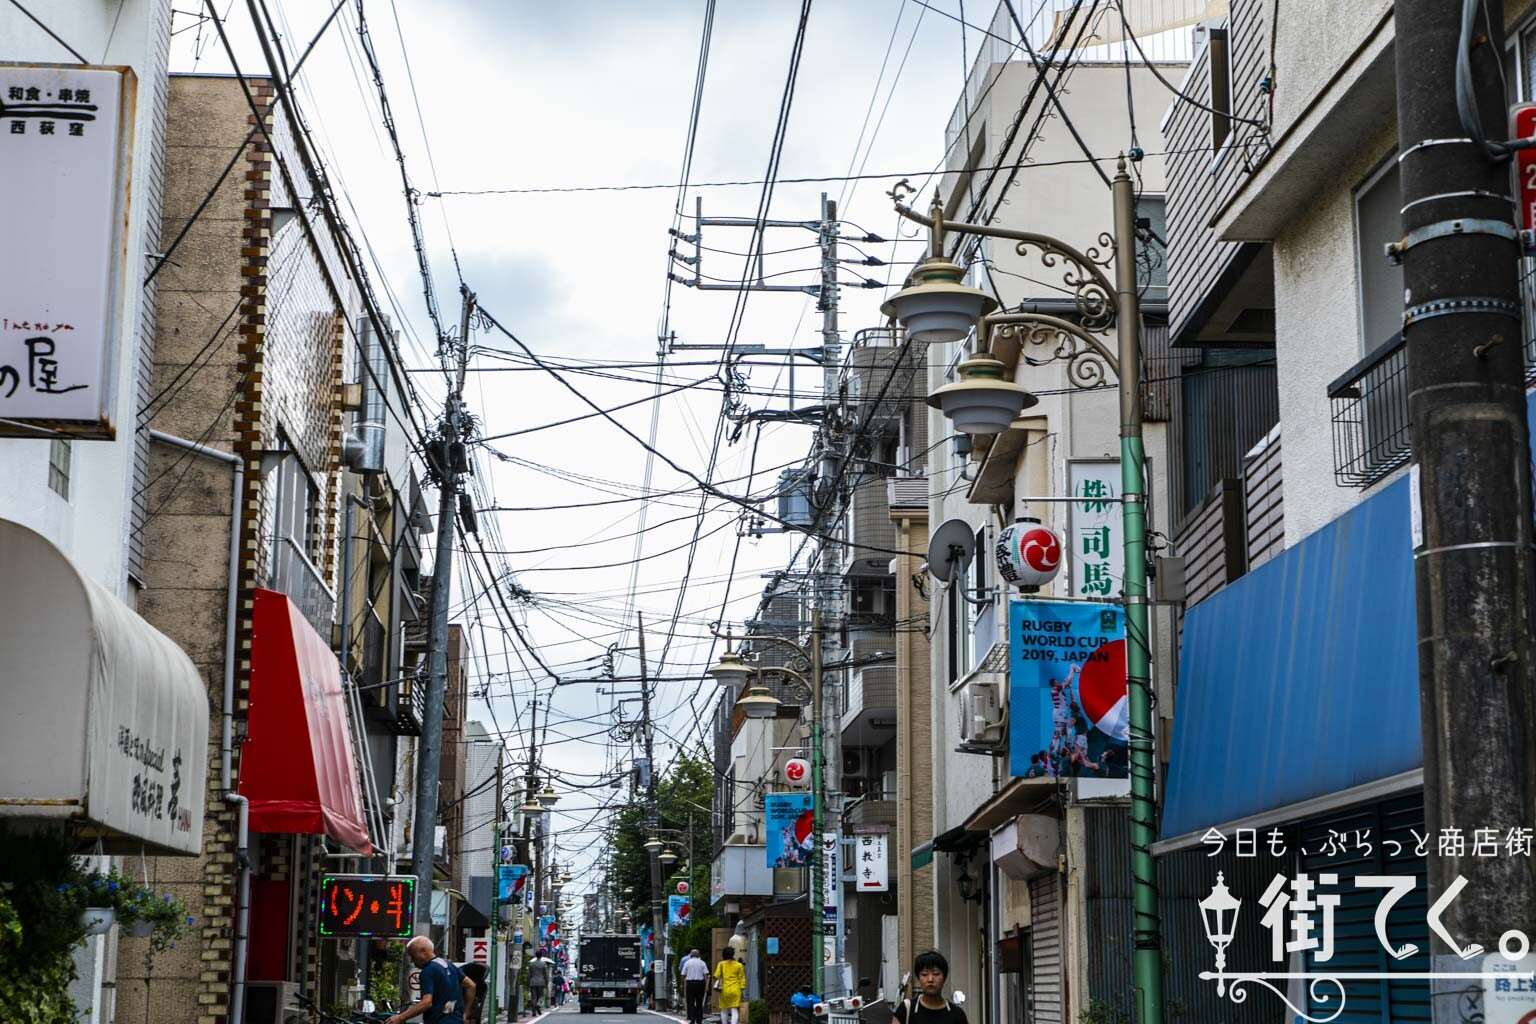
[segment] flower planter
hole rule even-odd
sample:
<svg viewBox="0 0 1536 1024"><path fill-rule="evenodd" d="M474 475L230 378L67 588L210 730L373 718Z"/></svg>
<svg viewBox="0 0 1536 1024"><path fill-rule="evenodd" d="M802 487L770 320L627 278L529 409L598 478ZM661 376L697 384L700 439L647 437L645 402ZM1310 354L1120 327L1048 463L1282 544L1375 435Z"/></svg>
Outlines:
<svg viewBox="0 0 1536 1024"><path fill-rule="evenodd" d="M147 938L153 935L155 928L155 924L151 921L137 920L127 926L126 932L129 936L137 938Z"/></svg>
<svg viewBox="0 0 1536 1024"><path fill-rule="evenodd" d="M93 936L105 934L109 931L115 922L116 914L115 908L109 907L89 907L81 911L79 920L87 936Z"/></svg>

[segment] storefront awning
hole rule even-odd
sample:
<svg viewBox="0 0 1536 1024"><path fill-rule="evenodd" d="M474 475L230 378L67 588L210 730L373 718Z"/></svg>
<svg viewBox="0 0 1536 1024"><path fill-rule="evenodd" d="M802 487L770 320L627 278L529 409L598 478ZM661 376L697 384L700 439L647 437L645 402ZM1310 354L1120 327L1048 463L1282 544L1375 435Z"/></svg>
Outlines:
<svg viewBox="0 0 1536 1024"><path fill-rule="evenodd" d="M1184 624L1172 752L1159 848L1165 850L1191 844L1210 827L1227 829L1281 809L1306 807L1334 794L1361 793L1408 778L1421 766L1415 596L1407 479L1403 478L1189 611Z"/></svg>
<svg viewBox="0 0 1536 1024"><path fill-rule="evenodd" d="M324 834L361 855L372 851L365 824L339 663L329 647L284 593L257 589L254 598L248 725L240 760L239 792L248 798L252 832Z"/></svg>
<svg viewBox="0 0 1536 1024"><path fill-rule="evenodd" d="M17 523L0 520L0 609L0 702L0 817L73 819L108 852L201 853L209 711L206 686L187 654L114 595L81 572L43 536Z"/></svg>

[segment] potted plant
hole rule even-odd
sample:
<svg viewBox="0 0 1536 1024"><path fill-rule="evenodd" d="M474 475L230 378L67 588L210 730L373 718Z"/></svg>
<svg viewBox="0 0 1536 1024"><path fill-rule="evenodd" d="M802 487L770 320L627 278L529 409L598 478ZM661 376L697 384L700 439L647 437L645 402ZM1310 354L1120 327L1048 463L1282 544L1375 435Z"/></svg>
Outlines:
<svg viewBox="0 0 1536 1024"><path fill-rule="evenodd" d="M194 922L185 905L170 894L159 894L114 871L85 875L78 883L59 887L61 891L81 904L81 924L89 934L103 934L116 921L131 937L149 938L155 952L171 948Z"/></svg>

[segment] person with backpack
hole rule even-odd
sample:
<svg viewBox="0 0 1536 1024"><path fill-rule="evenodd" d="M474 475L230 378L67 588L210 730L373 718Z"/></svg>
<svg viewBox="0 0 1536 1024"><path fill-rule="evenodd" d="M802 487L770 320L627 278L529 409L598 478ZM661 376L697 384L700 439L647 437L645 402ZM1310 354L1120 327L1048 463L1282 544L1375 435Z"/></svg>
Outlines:
<svg viewBox="0 0 1536 1024"><path fill-rule="evenodd" d="M949 970L948 962L943 955L933 949L918 955L914 960L912 968L912 981L917 990L917 994L902 1001L895 1008L893 1016L901 1024L969 1024L964 1011L945 997L944 990Z"/></svg>
<svg viewBox="0 0 1536 1024"><path fill-rule="evenodd" d="M424 1015L426 1024L465 1024L465 1015L473 1008L476 986L458 967L445 958L437 957L431 940L425 936L418 936L407 942L406 951L412 963L421 970L420 982L421 998L409 1008L388 1018L385 1024L402 1024Z"/></svg>

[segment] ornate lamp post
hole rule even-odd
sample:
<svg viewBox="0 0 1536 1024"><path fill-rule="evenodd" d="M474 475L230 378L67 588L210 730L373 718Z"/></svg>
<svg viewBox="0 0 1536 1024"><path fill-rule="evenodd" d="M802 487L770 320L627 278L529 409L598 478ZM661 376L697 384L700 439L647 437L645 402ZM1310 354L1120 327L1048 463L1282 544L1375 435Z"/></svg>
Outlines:
<svg viewBox="0 0 1536 1024"><path fill-rule="evenodd" d="M1217 993L1221 997L1225 992L1225 982L1226 950L1234 940L1237 917L1242 905L1230 892L1224 881L1224 872L1218 872L1217 880L1209 895L1199 902L1203 925L1209 942L1216 949Z"/></svg>
<svg viewBox="0 0 1536 1024"><path fill-rule="evenodd" d="M819 906L828 888L837 894L840 890L827 884L822 837L826 827L827 794L825 785L820 610L813 610L809 642L806 647L780 636L761 634L752 636L753 643L775 643L793 652L792 664L764 669L727 650L707 673L723 686L739 689L751 679L753 683L736 702L747 717L761 719L775 716L781 704L760 681L764 671L775 672L793 683L812 707L810 742L815 843L812 861L812 879L808 905L812 953L812 987L817 992L826 991L824 968L828 964ZM838 900L839 916L834 936L834 961L840 965L842 961L841 905ZM841 821L834 822L835 841L841 844Z"/></svg>
<svg viewBox="0 0 1536 1024"><path fill-rule="evenodd" d="M1042 354L1020 356L1029 366L1064 360L1070 382L1081 389L1103 385L1111 373L1118 379L1121 428L1120 455L1124 536L1124 604L1126 617L1134 932L1134 976L1138 1001L1136 1019L1144 1024L1161 1024L1163 1014L1161 949L1155 862L1149 849L1155 838L1154 773L1147 594L1146 523L1139 333L1140 315L1136 276L1134 192L1122 154L1112 183L1114 234L1100 235L1098 247L1081 251L1049 235L945 220L937 195L926 217L903 204L912 189L902 181L890 193L901 216L930 228L930 255L912 276L915 283L891 298L882 310L900 321L917 340L954 341L966 335L961 323L980 331L982 354L960 365L960 381L938 389L929 398L962 433L983 434L1005 430L1015 413L1034 404L1034 397L1003 377L1003 365L989 354L993 338L1013 338ZM1076 321L1031 312L991 312L988 302L977 302L979 291L961 286L959 268L943 256L945 231L1011 240L1021 256L1033 248L1047 266L1066 263L1065 282L1072 290L1078 316ZM1114 328L1118 351L1111 353L1103 337ZM1104 271L1113 264L1114 283Z"/></svg>

